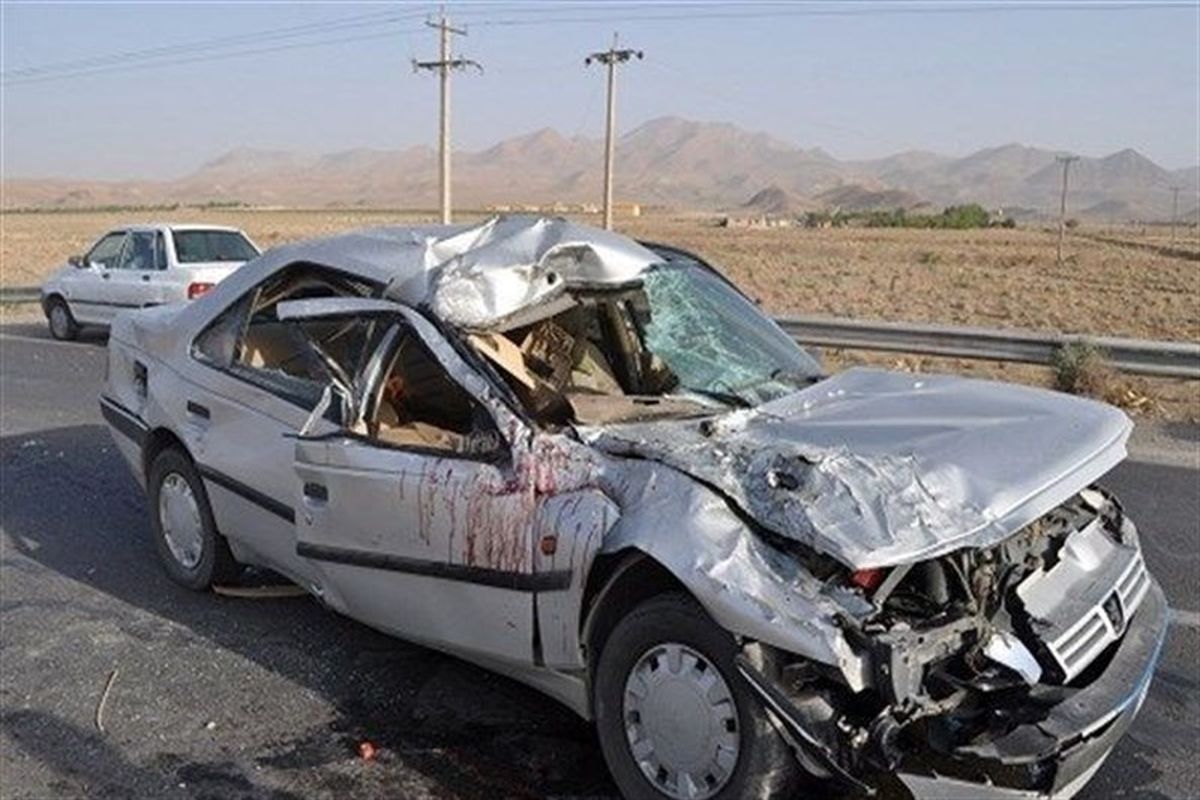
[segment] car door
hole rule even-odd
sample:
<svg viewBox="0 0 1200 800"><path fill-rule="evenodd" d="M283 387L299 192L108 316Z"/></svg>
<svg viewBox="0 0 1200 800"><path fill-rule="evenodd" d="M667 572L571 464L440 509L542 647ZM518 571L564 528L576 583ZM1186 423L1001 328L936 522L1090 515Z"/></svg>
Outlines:
<svg viewBox="0 0 1200 800"><path fill-rule="evenodd" d="M120 260L126 236L125 230L111 231L97 241L84 257L82 266L69 272L62 280L63 293L74 317L80 322L94 324L109 324L115 311L111 305L111 275Z"/></svg>
<svg viewBox="0 0 1200 800"><path fill-rule="evenodd" d="M136 230L128 233L117 268L111 272L108 288L110 301L114 313L122 309L143 307L160 303L156 290L161 290L163 264L159 263L160 250L155 239L162 234L152 230L146 231Z"/></svg>
<svg viewBox="0 0 1200 800"><path fill-rule="evenodd" d="M159 389L162 404L181 422L176 431L192 454L203 477L218 528L229 538L238 558L268 566L319 592L320 582L310 563L296 555L294 527L294 437L310 420L329 374L307 354L308 344L301 332L277 319L276 310L281 298L297 292L333 294L365 290L341 280L336 271L306 266L295 270L285 268L243 295L214 318L195 338L188 361L181 367L182 382L165 382ZM319 432L333 428L330 422L316 418L308 427ZM347 359L354 357L353 336L341 338Z"/></svg>
<svg viewBox="0 0 1200 800"><path fill-rule="evenodd" d="M414 312L385 301L359 301L358 313L387 313L388 323L350 390L353 415L342 431L298 437L295 447L297 552L318 564L327 582L326 599L353 617L406 638L469 655L526 665L534 662L534 593L563 588L571 573L539 571L534 542L537 498L525 451L526 441L510 423L506 439L497 420L498 402L488 394L485 381L467 365L427 321ZM316 304L302 313L321 314Z"/></svg>

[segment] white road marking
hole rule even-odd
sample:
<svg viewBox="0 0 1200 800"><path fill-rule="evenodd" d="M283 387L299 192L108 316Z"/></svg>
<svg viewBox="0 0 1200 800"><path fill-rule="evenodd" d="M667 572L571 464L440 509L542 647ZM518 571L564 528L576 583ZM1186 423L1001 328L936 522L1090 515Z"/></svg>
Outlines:
<svg viewBox="0 0 1200 800"><path fill-rule="evenodd" d="M1200 612L1187 610L1175 609L1171 609L1171 624L1192 628L1200 628Z"/></svg>
<svg viewBox="0 0 1200 800"><path fill-rule="evenodd" d="M1194 470L1200 469L1200 450L1193 444L1184 444L1177 447L1148 447L1130 446L1128 460L1124 463L1140 463Z"/></svg>

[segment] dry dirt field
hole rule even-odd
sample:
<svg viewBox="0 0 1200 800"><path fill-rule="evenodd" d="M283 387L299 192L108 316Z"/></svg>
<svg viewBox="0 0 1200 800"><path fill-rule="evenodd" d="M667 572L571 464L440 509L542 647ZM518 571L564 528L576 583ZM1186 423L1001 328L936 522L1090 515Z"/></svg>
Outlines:
<svg viewBox="0 0 1200 800"><path fill-rule="evenodd" d="M678 245L707 257L773 313L807 313L1193 341L1200 340L1200 240L1196 227L1180 227L1175 249L1169 249L1166 230L1129 227L1083 229L1068 237L1065 264L1055 262L1055 233L1039 229L956 231L873 229L812 230L796 228L754 229L717 227L711 218L651 215L617 222L620 230L642 238ZM168 212L0 213L0 286L33 285L70 254L81 251L107 228L122 223L153 220L220 223L241 227L263 247L354 228L431 218L408 212L341 210L288 211L184 209ZM1153 400L1142 411L1200 419L1200 386L1184 382L1131 380L1127 389ZM1045 382L1046 369L908 357L901 366L960 370L1034 383ZM872 355L870 361L895 364L896 357ZM860 355L833 354L834 362Z"/></svg>

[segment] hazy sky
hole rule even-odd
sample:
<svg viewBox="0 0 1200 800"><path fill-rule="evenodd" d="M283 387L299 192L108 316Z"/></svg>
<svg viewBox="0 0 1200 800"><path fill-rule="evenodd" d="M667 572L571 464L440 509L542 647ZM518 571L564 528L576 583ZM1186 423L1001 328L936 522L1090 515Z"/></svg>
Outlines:
<svg viewBox="0 0 1200 800"><path fill-rule="evenodd" d="M603 74L582 57L607 45L614 30L647 55L621 72L619 98L621 131L663 114L731 122L805 147L820 146L839 158L873 157L913 148L958 154L1013 141L1096 156L1132 146L1170 169L1200 163L1200 4L1066 3L799 3L770 5L634 3L603 6L594 1L576 4L450 3L448 12L470 28L455 50L484 64L485 74L465 73L454 81L455 146L474 150L511 135L549 126L565 134L603 134ZM436 56L436 35L422 25L429 3L22 3L5 0L0 6L2 37L2 140L4 177L175 177L236 146L328 153L357 147L392 148L436 142L437 80L429 74L414 75L409 60ZM91 74L34 82L24 69L161 48L155 58L189 62L155 67L146 59L90 63ZM231 57L239 51L268 48L274 51Z"/></svg>

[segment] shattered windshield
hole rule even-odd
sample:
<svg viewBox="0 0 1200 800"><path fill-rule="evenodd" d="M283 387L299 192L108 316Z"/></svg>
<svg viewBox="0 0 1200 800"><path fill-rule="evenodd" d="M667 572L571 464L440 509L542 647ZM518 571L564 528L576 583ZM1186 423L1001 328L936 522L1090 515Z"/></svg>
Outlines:
<svg viewBox="0 0 1200 800"><path fill-rule="evenodd" d="M495 365L532 417L548 424L599 424L657 418L708 415L719 409L754 406L798 390L823 377L819 364L724 280L696 262L675 262L652 267L635 282L611 288L589 288L566 293L542 308L539 318L496 331L472 333L467 339L479 354Z"/></svg>
<svg viewBox="0 0 1200 800"><path fill-rule="evenodd" d="M643 281L644 303L634 303L646 348L665 363L679 380L678 388L750 407L792 392L823 377L820 365L753 305L718 276L696 264L677 264L660 266L646 274Z"/></svg>

